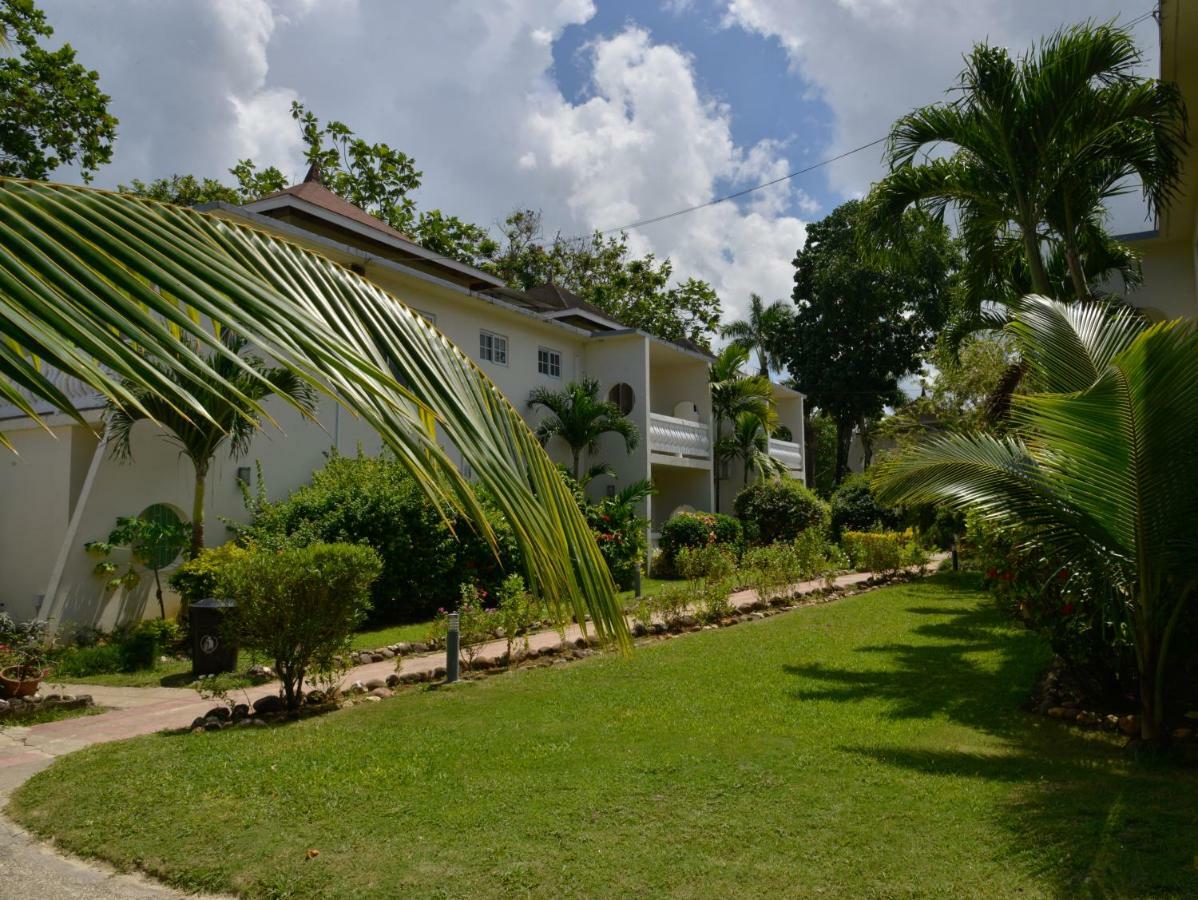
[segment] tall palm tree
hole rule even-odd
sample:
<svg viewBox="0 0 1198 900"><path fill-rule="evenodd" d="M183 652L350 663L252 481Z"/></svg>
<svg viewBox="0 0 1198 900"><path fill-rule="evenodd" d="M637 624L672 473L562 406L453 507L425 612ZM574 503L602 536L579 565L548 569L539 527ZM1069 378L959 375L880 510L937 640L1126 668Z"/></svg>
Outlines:
<svg viewBox="0 0 1198 900"><path fill-rule="evenodd" d="M741 412L733 421L731 429L716 442L716 461L742 460L743 468L743 482L747 487L752 473L759 473L765 476L776 476L785 472L785 467L769 455L769 436L771 426L769 420L753 412Z"/></svg>
<svg viewBox="0 0 1198 900"><path fill-rule="evenodd" d="M195 476L189 556L194 558L204 547L204 513L206 480L211 462L222 445L228 440L231 457L238 458L248 451L253 435L261 425L260 418L238 397L215 389L215 380L207 391L191 390L208 415L204 420L182 415L155 393L135 383L127 382L126 386L140 401L139 409L109 403L106 432L114 456L126 460L132 459L131 432L137 421L152 420L166 430L168 440L177 445L193 464ZM285 398L303 413L310 415L316 408L316 390L311 384L289 369L269 366L257 355L246 353L249 341L229 329L220 334L221 343L233 356L204 353L193 338L181 336L180 340L202 357L214 373L239 390L240 396L258 404L271 395ZM172 369L159 365L167 379L177 379Z"/></svg>
<svg viewBox="0 0 1198 900"><path fill-rule="evenodd" d="M1126 189L1126 179L1137 177L1152 208L1158 212L1176 191L1186 142L1185 109L1175 85L1135 75L1142 57L1129 33L1113 26L1088 23L1059 31L1023 57L1013 60L1005 49L981 44L969 54L955 100L917 108L893 125L886 153L892 171L870 192L868 220L874 233L888 242L901 243L901 212L915 203L942 214L949 204L958 209L961 235L967 249L967 285L976 289L1003 268L1003 245L1016 244L1034 292L1048 295L1052 288L1045 260L1046 250L1059 243L1065 251L1075 299L1089 298L1083 245L1094 244L1092 230L1102 227L1102 202ZM926 155L941 145L952 149L951 155L930 158ZM973 300L995 299L975 294Z"/></svg>
<svg viewBox="0 0 1198 900"><path fill-rule="evenodd" d="M773 389L767 378L760 376L745 376L742 371L749 359L749 349L735 342L726 346L709 367L709 379L712 407L713 432L717 446L723 437L725 423L734 421L744 412L768 421L773 411ZM713 472L715 510L720 510L720 467L718 460Z"/></svg>
<svg viewBox="0 0 1198 900"><path fill-rule="evenodd" d="M470 519L493 546L496 540L477 495L440 444L439 435L455 445L510 524L524 558L530 586L560 617L592 622L599 635L630 645L608 569L568 488L522 418L485 374L419 315L372 282L329 259L251 227L142 198L59 184L0 178L0 359L0 396L36 422L43 421L34 404L39 398L90 427L55 381L53 370L76 378L128 412L149 413L137 385L186 418L210 420L202 396L221 391L251 414L271 419L261 403L215 369L183 336L214 358L223 357L251 383L266 380L214 336L213 322L244 337L257 351L347 407L375 428L430 499L446 504Z"/></svg>
<svg viewBox="0 0 1198 900"><path fill-rule="evenodd" d="M780 299L766 306L760 295L753 293L750 297L750 310L747 318L729 323L722 327L721 334L758 354L760 376L768 379L770 369L774 366L773 349L791 314L792 308Z"/></svg>
<svg viewBox="0 0 1198 900"><path fill-rule="evenodd" d="M623 437L628 453L635 449L639 436L637 428L623 413L617 404L599 399L599 382L592 378L584 378L581 382L570 382L563 391L553 391L546 388L536 388L529 394L528 405L531 410L540 407L548 411L549 415L536 425L535 432L543 447L555 436L564 440L569 446L572 456L571 474L577 482L580 478L581 453L585 450L592 453L597 449L598 441L604 434L613 433Z"/></svg>
<svg viewBox="0 0 1198 900"><path fill-rule="evenodd" d="M1198 589L1198 543L1193 534L1198 508L1198 328L1191 319L1147 326L1134 311L1099 302L1066 305L1040 297L1028 297L1008 328L1026 365L1032 393L1012 398L1015 433L1003 438L985 434L943 436L903 452L874 470L881 502L942 502L957 508L972 507L997 523L1029 529L1046 554L1065 571L1080 572L1102 585L1087 602L1105 602L1108 619L1128 625L1133 635L1139 676L1143 739L1161 741L1166 717L1164 688L1173 636L1183 615L1194 616L1193 601Z"/></svg>

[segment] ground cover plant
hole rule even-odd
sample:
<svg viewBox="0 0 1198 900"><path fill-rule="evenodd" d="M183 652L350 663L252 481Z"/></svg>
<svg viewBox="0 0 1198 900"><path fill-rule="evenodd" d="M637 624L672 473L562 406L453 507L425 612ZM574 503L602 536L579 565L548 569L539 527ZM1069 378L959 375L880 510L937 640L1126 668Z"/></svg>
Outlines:
<svg viewBox="0 0 1198 900"><path fill-rule="evenodd" d="M1011 623L973 577L942 575L727 629L705 632L639 649L629 661L607 654L570 666L523 671L450 690L426 691L282 727L140 738L69 755L16 791L8 812L69 850L143 868L186 888L296 897L453 893L463 896L675 895L723 896L792 894L998 896L1191 895L1198 891L1192 798L1198 795L1197 773L1129 757L1108 733L1074 731L1020 709L1051 653L1042 638ZM286 822L286 827L245 828L245 822Z"/></svg>

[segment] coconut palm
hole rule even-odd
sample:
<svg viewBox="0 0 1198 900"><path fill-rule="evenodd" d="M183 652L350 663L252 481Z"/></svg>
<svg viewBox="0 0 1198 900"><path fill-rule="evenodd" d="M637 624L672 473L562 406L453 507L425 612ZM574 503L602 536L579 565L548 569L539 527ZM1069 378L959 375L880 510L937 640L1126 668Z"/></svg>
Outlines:
<svg viewBox="0 0 1198 900"><path fill-rule="evenodd" d="M716 461L740 460L743 465L743 483L747 486L753 473L771 476L781 475L785 470L784 466L769 455L769 438L771 425L769 419L752 412L742 412L734 420L728 433L721 436L716 445Z"/></svg>
<svg viewBox="0 0 1198 900"><path fill-rule="evenodd" d="M791 314L791 307L782 300L778 300L766 306L760 295L753 293L750 297L750 310L747 318L729 323L721 328L721 334L758 354L760 375L768 379L771 367L775 367L772 348L776 345L779 335L785 327Z"/></svg>
<svg viewBox="0 0 1198 900"><path fill-rule="evenodd" d="M1128 178L1137 177L1152 208L1158 212L1176 191L1186 142L1184 106L1175 85L1135 76L1142 57L1129 33L1113 26L1088 23L1059 31L1025 56L1014 60L1004 49L983 44L975 46L960 77L959 98L917 109L894 123L886 152L891 171L871 192L868 219L875 234L889 242L901 243L901 213L915 203L942 214L948 205L956 206L968 262L967 285L976 289L1004 270L1005 244L1016 244L1034 293L1051 294L1045 247L1060 244L1066 253L1073 293L1078 300L1090 297L1084 254L1086 245L1094 245L1093 228L1101 228L1103 201L1125 190ZM925 155L944 145L952 154L930 158Z"/></svg>
<svg viewBox="0 0 1198 900"><path fill-rule="evenodd" d="M261 419L237 397L211 388L205 391L192 389L192 394L201 404L208 416L203 419L183 415L155 393L135 383L127 382L126 386L140 401L138 408L110 404L107 414L106 435L114 457L126 460L132 459L132 428L138 421L152 420L165 430L167 439L178 446L193 464L195 476L189 556L195 557L204 547L204 513L206 480L210 465L221 446L228 441L231 456L236 459L247 452L255 432L261 425ZM224 330L220 336L221 343L233 356L205 354L193 338L181 336L180 340L204 359L212 371L237 388L241 396L258 404L271 395L285 398L305 414L312 414L316 405L316 389L295 372L282 367L269 367L260 357L247 352L248 340L230 330ZM177 377L170 367L159 365L166 377L174 381Z"/></svg>
<svg viewBox="0 0 1198 900"><path fill-rule="evenodd" d="M536 425L535 434L544 447L553 437L559 437L567 443L572 455L572 475L576 482L580 479L581 454L585 450L593 453L597 448L599 440L604 434L612 433L623 437L628 453L635 449L639 437L637 428L623 413L617 404L599 399L599 382L592 378L584 378L581 382L570 382L563 391L554 391L544 388L533 389L528 400L529 409L544 408L550 414Z"/></svg>
<svg viewBox="0 0 1198 900"><path fill-rule="evenodd" d="M768 379L760 376L747 376L742 373L749 357L749 348L734 342L726 347L709 366L709 379L712 407L713 431L717 445L723 436L725 423L734 421L743 413L753 414L764 420L770 420L773 409L773 389ZM720 510L720 467L717 463L713 473L715 510Z"/></svg>
<svg viewBox="0 0 1198 900"><path fill-rule="evenodd" d="M1047 555L1067 571L1081 572L1104 587L1093 596L1108 597L1108 617L1131 627L1138 665L1143 738L1160 741L1166 719L1164 688L1172 639L1184 614L1193 617L1193 599L1198 587L1198 543L1192 531L1198 512L1198 326L1188 319L1148 327L1134 311L1099 303L1066 305L1040 297L1027 298L1008 328L1027 367L1030 393L1012 398L1015 433L1003 438L982 434L944 436L900 453L874 471L881 502L942 502L958 508L971 507L998 523L1029 528Z"/></svg>
<svg viewBox="0 0 1198 900"><path fill-rule="evenodd" d="M474 490L439 443L440 436L453 444L510 523L524 558L530 585L562 617L591 618L598 633L628 643L610 575L570 492L522 418L471 360L421 317L378 286L333 261L258 230L196 211L120 194L41 182L0 179L0 321L5 321L0 347L0 396L35 421L43 421L33 403L40 399L88 426L55 381L54 369L79 380L128 413L151 415L144 397L152 395L185 419L211 420L202 397L219 392L250 414L270 420L269 412L243 386L215 369L209 359L223 358L247 382L270 387L266 377L217 338L213 323L244 337L260 354L346 406L374 427L427 495L467 516L494 547L495 538ZM282 401L302 410L299 399L282 395Z"/></svg>

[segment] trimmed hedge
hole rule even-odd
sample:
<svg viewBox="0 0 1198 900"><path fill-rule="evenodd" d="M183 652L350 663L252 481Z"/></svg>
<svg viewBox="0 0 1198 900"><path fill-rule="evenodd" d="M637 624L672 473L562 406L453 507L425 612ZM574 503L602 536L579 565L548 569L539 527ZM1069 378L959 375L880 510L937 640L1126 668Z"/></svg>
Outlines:
<svg viewBox="0 0 1198 900"><path fill-rule="evenodd" d="M779 479L760 479L742 490L734 500L734 508L743 525L746 537L751 543L766 544L781 542L790 543L806 530L814 528L823 531L827 529L829 518L828 505L798 480L786 477Z"/></svg>
<svg viewBox="0 0 1198 900"><path fill-rule="evenodd" d="M676 554L685 547L694 549L717 545L731 550L734 556L739 556L744 544L744 537L741 523L728 515L702 512L679 513L671 517L662 527L659 540L660 557L657 563L658 573L674 572Z"/></svg>

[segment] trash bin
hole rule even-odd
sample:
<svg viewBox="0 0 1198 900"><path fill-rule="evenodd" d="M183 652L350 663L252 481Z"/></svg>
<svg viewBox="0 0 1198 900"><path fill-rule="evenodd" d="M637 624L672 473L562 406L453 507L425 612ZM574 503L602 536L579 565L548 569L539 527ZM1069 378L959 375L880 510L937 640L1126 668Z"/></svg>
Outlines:
<svg viewBox="0 0 1198 900"><path fill-rule="evenodd" d="M234 600L207 598L192 603L189 608L189 620L192 646L193 676L209 675L235 671L237 666L238 646L225 632L224 621L228 613L235 605Z"/></svg>

